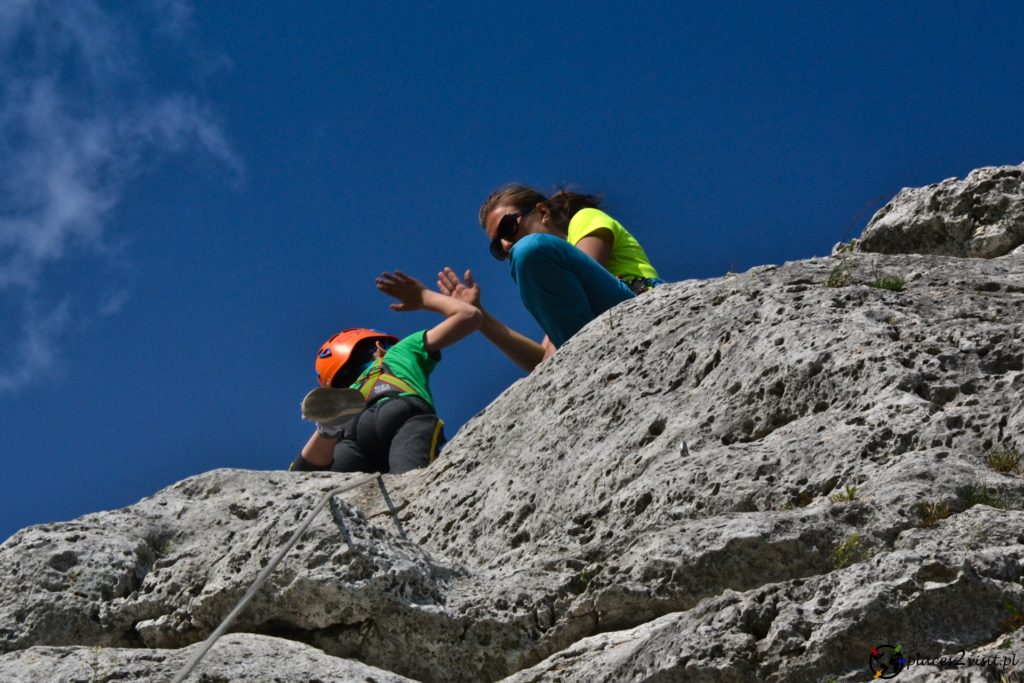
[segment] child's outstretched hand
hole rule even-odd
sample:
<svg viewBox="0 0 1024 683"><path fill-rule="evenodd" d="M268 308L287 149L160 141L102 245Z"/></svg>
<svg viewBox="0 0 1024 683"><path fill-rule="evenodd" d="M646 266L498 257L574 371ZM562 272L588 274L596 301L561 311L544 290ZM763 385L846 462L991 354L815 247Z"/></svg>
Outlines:
<svg viewBox="0 0 1024 683"><path fill-rule="evenodd" d="M424 284L412 277L397 270L393 273L384 272L376 280L376 288L382 292L399 300L400 303L390 304L390 308L395 311L413 311L422 309L424 305L423 295L426 289Z"/></svg>

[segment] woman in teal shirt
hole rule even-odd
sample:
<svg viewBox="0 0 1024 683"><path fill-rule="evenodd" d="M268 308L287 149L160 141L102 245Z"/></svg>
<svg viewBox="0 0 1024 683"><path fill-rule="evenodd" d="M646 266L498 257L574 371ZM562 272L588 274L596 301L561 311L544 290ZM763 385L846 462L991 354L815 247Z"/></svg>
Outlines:
<svg viewBox="0 0 1024 683"><path fill-rule="evenodd" d="M476 305L485 316L480 330L512 360L528 371L550 355L578 330L609 308L662 282L642 247L623 226L598 208L600 197L561 191L549 198L531 188L520 185L508 185L491 194L480 208L480 221L491 241L491 254L502 260L510 258L511 272L524 304L545 331L546 338L539 344L510 329L485 311L479 304L479 287L468 270L463 283L449 267L437 276L440 291Z"/></svg>

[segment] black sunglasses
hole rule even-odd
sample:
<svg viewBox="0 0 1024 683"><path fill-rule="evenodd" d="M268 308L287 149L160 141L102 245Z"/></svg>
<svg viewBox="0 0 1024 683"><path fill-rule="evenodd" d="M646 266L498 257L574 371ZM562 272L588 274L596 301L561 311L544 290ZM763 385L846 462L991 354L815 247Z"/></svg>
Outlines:
<svg viewBox="0 0 1024 683"><path fill-rule="evenodd" d="M508 256L507 252L502 248L501 240L510 241L518 230L521 220L531 213L532 207L524 212L507 214L500 219L497 229L495 238L490 243L490 252L493 257L498 260L505 260Z"/></svg>

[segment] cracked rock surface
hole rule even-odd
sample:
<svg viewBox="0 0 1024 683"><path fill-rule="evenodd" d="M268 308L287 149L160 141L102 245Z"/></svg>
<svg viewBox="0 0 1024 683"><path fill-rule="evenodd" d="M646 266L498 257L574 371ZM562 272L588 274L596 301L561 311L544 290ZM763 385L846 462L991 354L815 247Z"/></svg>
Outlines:
<svg viewBox="0 0 1024 683"><path fill-rule="evenodd" d="M974 170L964 179L951 178L923 188L905 188L873 217L861 237L858 248L866 252L935 254L979 258L992 258L1004 255L1024 245L1024 164L1014 166L987 167Z"/></svg>
<svg viewBox="0 0 1024 683"><path fill-rule="evenodd" d="M356 541L349 549L325 510L233 628L307 643L334 657L350 659L422 681L745 680L865 680L869 647L897 641L913 653L1024 653L1017 629L1024 624L1024 477L1012 462L1024 443L1024 259L1017 253L991 259L856 252L759 268L726 278L672 283L621 305L591 323L529 377L517 382L464 427L430 468L386 480L411 541L399 539L374 485L346 494L346 524ZM356 476L219 470L183 481L129 508L22 530L0 548L0 651L16 657L33 646L95 646L172 651L203 639L216 627L319 497ZM953 680L955 674L921 664L901 674L901 680ZM968 672L986 681L998 667L979 664ZM885 277L903 284L892 290L872 286Z"/></svg>
<svg viewBox="0 0 1024 683"><path fill-rule="evenodd" d="M730 591L702 602L692 610L668 615L633 629L590 637L507 680L511 683L550 681L637 680L727 681L738 680L868 680L869 647L886 643L917 643L919 647L905 646L908 657L936 657L948 648L969 650L977 660L991 658L992 662L945 673L946 681L968 672L985 680L998 672L1005 659L1015 654L1018 664L1024 664L1024 649L1018 637L1000 638L999 647L992 647L993 637L1002 634L1008 614L1001 604L1005 599L1019 604L1024 594L1020 582L1024 549L1024 513L979 506L940 522L935 529L907 532L890 552L872 554L854 565L809 579L783 582L740 593ZM920 673L937 681L935 668L912 664L901 678Z"/></svg>
<svg viewBox="0 0 1024 683"><path fill-rule="evenodd" d="M320 497L346 480L345 476L294 476L286 472L274 473L220 470L183 481L133 506L116 511L87 516L70 523L38 526L22 531L0 547L0 578L7 586L0 601L0 642L5 652L37 644L65 644L176 649L205 638L229 612ZM321 512L302 541L286 557L235 624L234 629L308 640L331 640L330 654L343 657L359 653L367 661L396 647L409 647L420 629L452 630L457 626L441 617L445 584L460 571L434 563L422 549L388 535L389 531L371 525L359 511L349 508L345 524L356 546L347 547L328 511ZM394 609L410 612L385 633L373 625Z"/></svg>
<svg viewBox="0 0 1024 683"><path fill-rule="evenodd" d="M293 641L251 634L229 634L203 660L203 673L191 679L211 683L264 683L271 681L282 683L308 683L312 681L359 681L363 683L402 683L409 679L356 662L329 656L314 648ZM112 648L77 646L60 647L38 646L0 656L0 679L8 683L93 683L100 681L169 681L182 670L199 645L182 649Z"/></svg>

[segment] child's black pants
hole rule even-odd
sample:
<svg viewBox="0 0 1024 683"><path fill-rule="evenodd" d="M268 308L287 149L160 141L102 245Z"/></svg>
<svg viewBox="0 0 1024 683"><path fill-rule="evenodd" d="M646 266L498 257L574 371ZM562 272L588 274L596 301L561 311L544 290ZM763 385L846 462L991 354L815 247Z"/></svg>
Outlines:
<svg viewBox="0 0 1024 683"><path fill-rule="evenodd" d="M437 456L437 451L444 442L442 423L424 401L410 397L395 397L376 401L346 425L342 438L335 448L332 470L340 472L376 472L398 474L426 466Z"/></svg>

